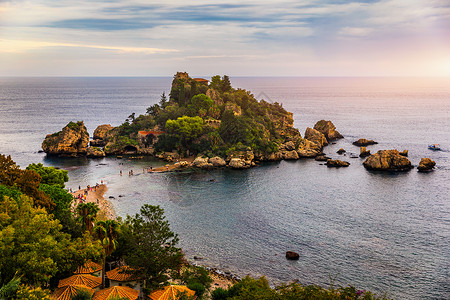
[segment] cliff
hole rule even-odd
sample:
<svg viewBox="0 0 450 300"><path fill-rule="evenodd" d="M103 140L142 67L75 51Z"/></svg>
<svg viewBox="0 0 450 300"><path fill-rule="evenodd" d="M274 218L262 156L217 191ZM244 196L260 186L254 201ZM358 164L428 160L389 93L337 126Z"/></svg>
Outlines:
<svg viewBox="0 0 450 300"><path fill-rule="evenodd" d="M48 135L46 137L42 144L42 148L48 155L71 156L79 156L86 155L87 151L87 147L89 142L89 135L85 126L84 127L84 123L79 121L80 122L70 122L59 132Z"/></svg>

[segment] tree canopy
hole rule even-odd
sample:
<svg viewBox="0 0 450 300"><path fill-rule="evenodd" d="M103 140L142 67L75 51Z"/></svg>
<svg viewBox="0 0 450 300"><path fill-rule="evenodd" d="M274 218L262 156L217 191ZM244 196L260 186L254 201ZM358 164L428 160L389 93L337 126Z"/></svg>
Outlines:
<svg viewBox="0 0 450 300"><path fill-rule="evenodd" d="M28 170L32 170L39 174L41 177L41 184L53 185L62 188L66 187L65 186L65 182L69 181L68 175L68 171L64 170L60 170L53 167L45 167L42 163L34 164L34 163L29 165L26 169Z"/></svg>
<svg viewBox="0 0 450 300"><path fill-rule="evenodd" d="M169 223L165 219L164 214L164 210L158 206L146 205L141 208L139 213L132 217L128 216L123 227L127 248L124 257L126 263L133 268L136 275L146 280L146 289L153 289L168 281L167 273L171 270L176 270L181 267L183 255L180 248L176 247L179 240L177 235L170 230Z"/></svg>

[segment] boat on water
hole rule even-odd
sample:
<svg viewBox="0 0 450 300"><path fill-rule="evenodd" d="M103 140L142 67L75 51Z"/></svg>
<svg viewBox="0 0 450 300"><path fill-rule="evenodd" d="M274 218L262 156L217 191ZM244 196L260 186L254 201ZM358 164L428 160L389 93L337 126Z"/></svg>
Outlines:
<svg viewBox="0 0 450 300"><path fill-rule="evenodd" d="M441 149L439 144L430 144L432 145L428 145L428 149L433 150L439 150Z"/></svg>

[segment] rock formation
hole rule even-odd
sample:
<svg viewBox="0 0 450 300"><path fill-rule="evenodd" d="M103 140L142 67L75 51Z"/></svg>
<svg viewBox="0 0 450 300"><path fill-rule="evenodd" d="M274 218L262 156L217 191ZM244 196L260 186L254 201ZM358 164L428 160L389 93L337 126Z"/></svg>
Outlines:
<svg viewBox="0 0 450 300"><path fill-rule="evenodd" d="M103 125L99 125L94 131L93 135L93 139L90 143L91 146L102 147L106 145L105 138L106 134L113 129L115 128L109 124L105 124Z"/></svg>
<svg viewBox="0 0 450 300"><path fill-rule="evenodd" d="M42 144L42 148L47 155L70 156L82 156L86 155L87 151L87 146L89 142L89 135L85 126L82 121L77 123L71 122L62 129L62 131L49 135L48 134Z"/></svg>
<svg viewBox="0 0 450 300"><path fill-rule="evenodd" d="M366 147L360 147L360 152L359 157L363 158L371 155L370 150L367 150Z"/></svg>
<svg viewBox="0 0 450 300"><path fill-rule="evenodd" d="M313 158L317 156L322 153L322 147L319 145L313 142L306 139L303 139L298 148L297 152L299 156L300 157Z"/></svg>
<svg viewBox="0 0 450 300"><path fill-rule="evenodd" d="M248 150L250 151L235 151L230 153L227 158L226 161L228 161L228 165L233 168L237 169L241 169L248 168L254 165L253 160L255 156L254 155L253 151Z"/></svg>
<svg viewBox="0 0 450 300"><path fill-rule="evenodd" d="M340 154L347 153L345 152L347 151L342 148L340 148L336 153Z"/></svg>
<svg viewBox="0 0 450 300"><path fill-rule="evenodd" d="M333 160L329 159L326 164L328 168L329 167L334 167L338 168L343 167L347 167L351 164L349 162L338 160Z"/></svg>
<svg viewBox="0 0 450 300"><path fill-rule="evenodd" d="M324 146L328 145L328 143L327 139L324 134L315 129L308 127L307 128L305 132L304 138L317 144L322 148Z"/></svg>
<svg viewBox="0 0 450 300"><path fill-rule="evenodd" d="M408 157L408 150L404 150L401 152L398 153L403 156Z"/></svg>
<svg viewBox="0 0 450 300"><path fill-rule="evenodd" d="M436 165L435 161L434 161L429 158L422 158L420 162L418 167L417 167L420 172L427 172L433 170L434 166Z"/></svg>
<svg viewBox="0 0 450 300"><path fill-rule="evenodd" d="M226 166L226 161L220 157L216 156L215 157L209 158L208 162L214 166L212 167L222 167Z"/></svg>
<svg viewBox="0 0 450 300"><path fill-rule="evenodd" d="M201 156L197 156L193 162L192 161L192 166L203 169L210 169L214 167L213 164L212 164L208 162L208 158L206 157Z"/></svg>
<svg viewBox="0 0 450 300"><path fill-rule="evenodd" d="M411 163L407 158L401 155L398 150L381 150L376 153L370 156L365 160L363 164L366 169L370 170L393 171L407 171L412 168Z"/></svg>
<svg viewBox="0 0 450 300"><path fill-rule="evenodd" d="M315 124L314 129L324 134L328 142L329 142L336 139L343 138L343 136L337 131L335 126L334 125L331 121L320 120Z"/></svg>
<svg viewBox="0 0 450 300"><path fill-rule="evenodd" d="M289 260L299 260L299 254L293 251L287 251L286 254L286 258Z"/></svg>
<svg viewBox="0 0 450 300"><path fill-rule="evenodd" d="M353 145L361 147L362 146L366 146L371 145L378 144L378 143L372 140L362 139L360 139L358 140L354 142L353 141Z"/></svg>
<svg viewBox="0 0 450 300"><path fill-rule="evenodd" d="M87 148L87 157L95 158L96 157L105 157L105 155L104 151L97 147L94 147L92 146Z"/></svg>

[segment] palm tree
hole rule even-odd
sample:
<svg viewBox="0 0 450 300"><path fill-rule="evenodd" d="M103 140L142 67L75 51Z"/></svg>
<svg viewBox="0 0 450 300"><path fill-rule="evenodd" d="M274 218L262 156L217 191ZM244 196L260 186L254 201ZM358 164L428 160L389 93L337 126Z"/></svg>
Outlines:
<svg viewBox="0 0 450 300"><path fill-rule="evenodd" d="M120 223L114 220L107 220L105 221L98 221L94 229L94 233L97 238L101 242L104 249L103 269L102 276L102 287L104 287L105 276L106 270L106 257L112 254L112 253L116 248L118 244L117 239L121 231L120 228Z"/></svg>
<svg viewBox="0 0 450 300"><path fill-rule="evenodd" d="M77 207L76 209L78 217L77 220L83 224L84 229L89 231L91 234L93 229L93 224L99 210L99 206L97 204L91 203L80 203Z"/></svg>

